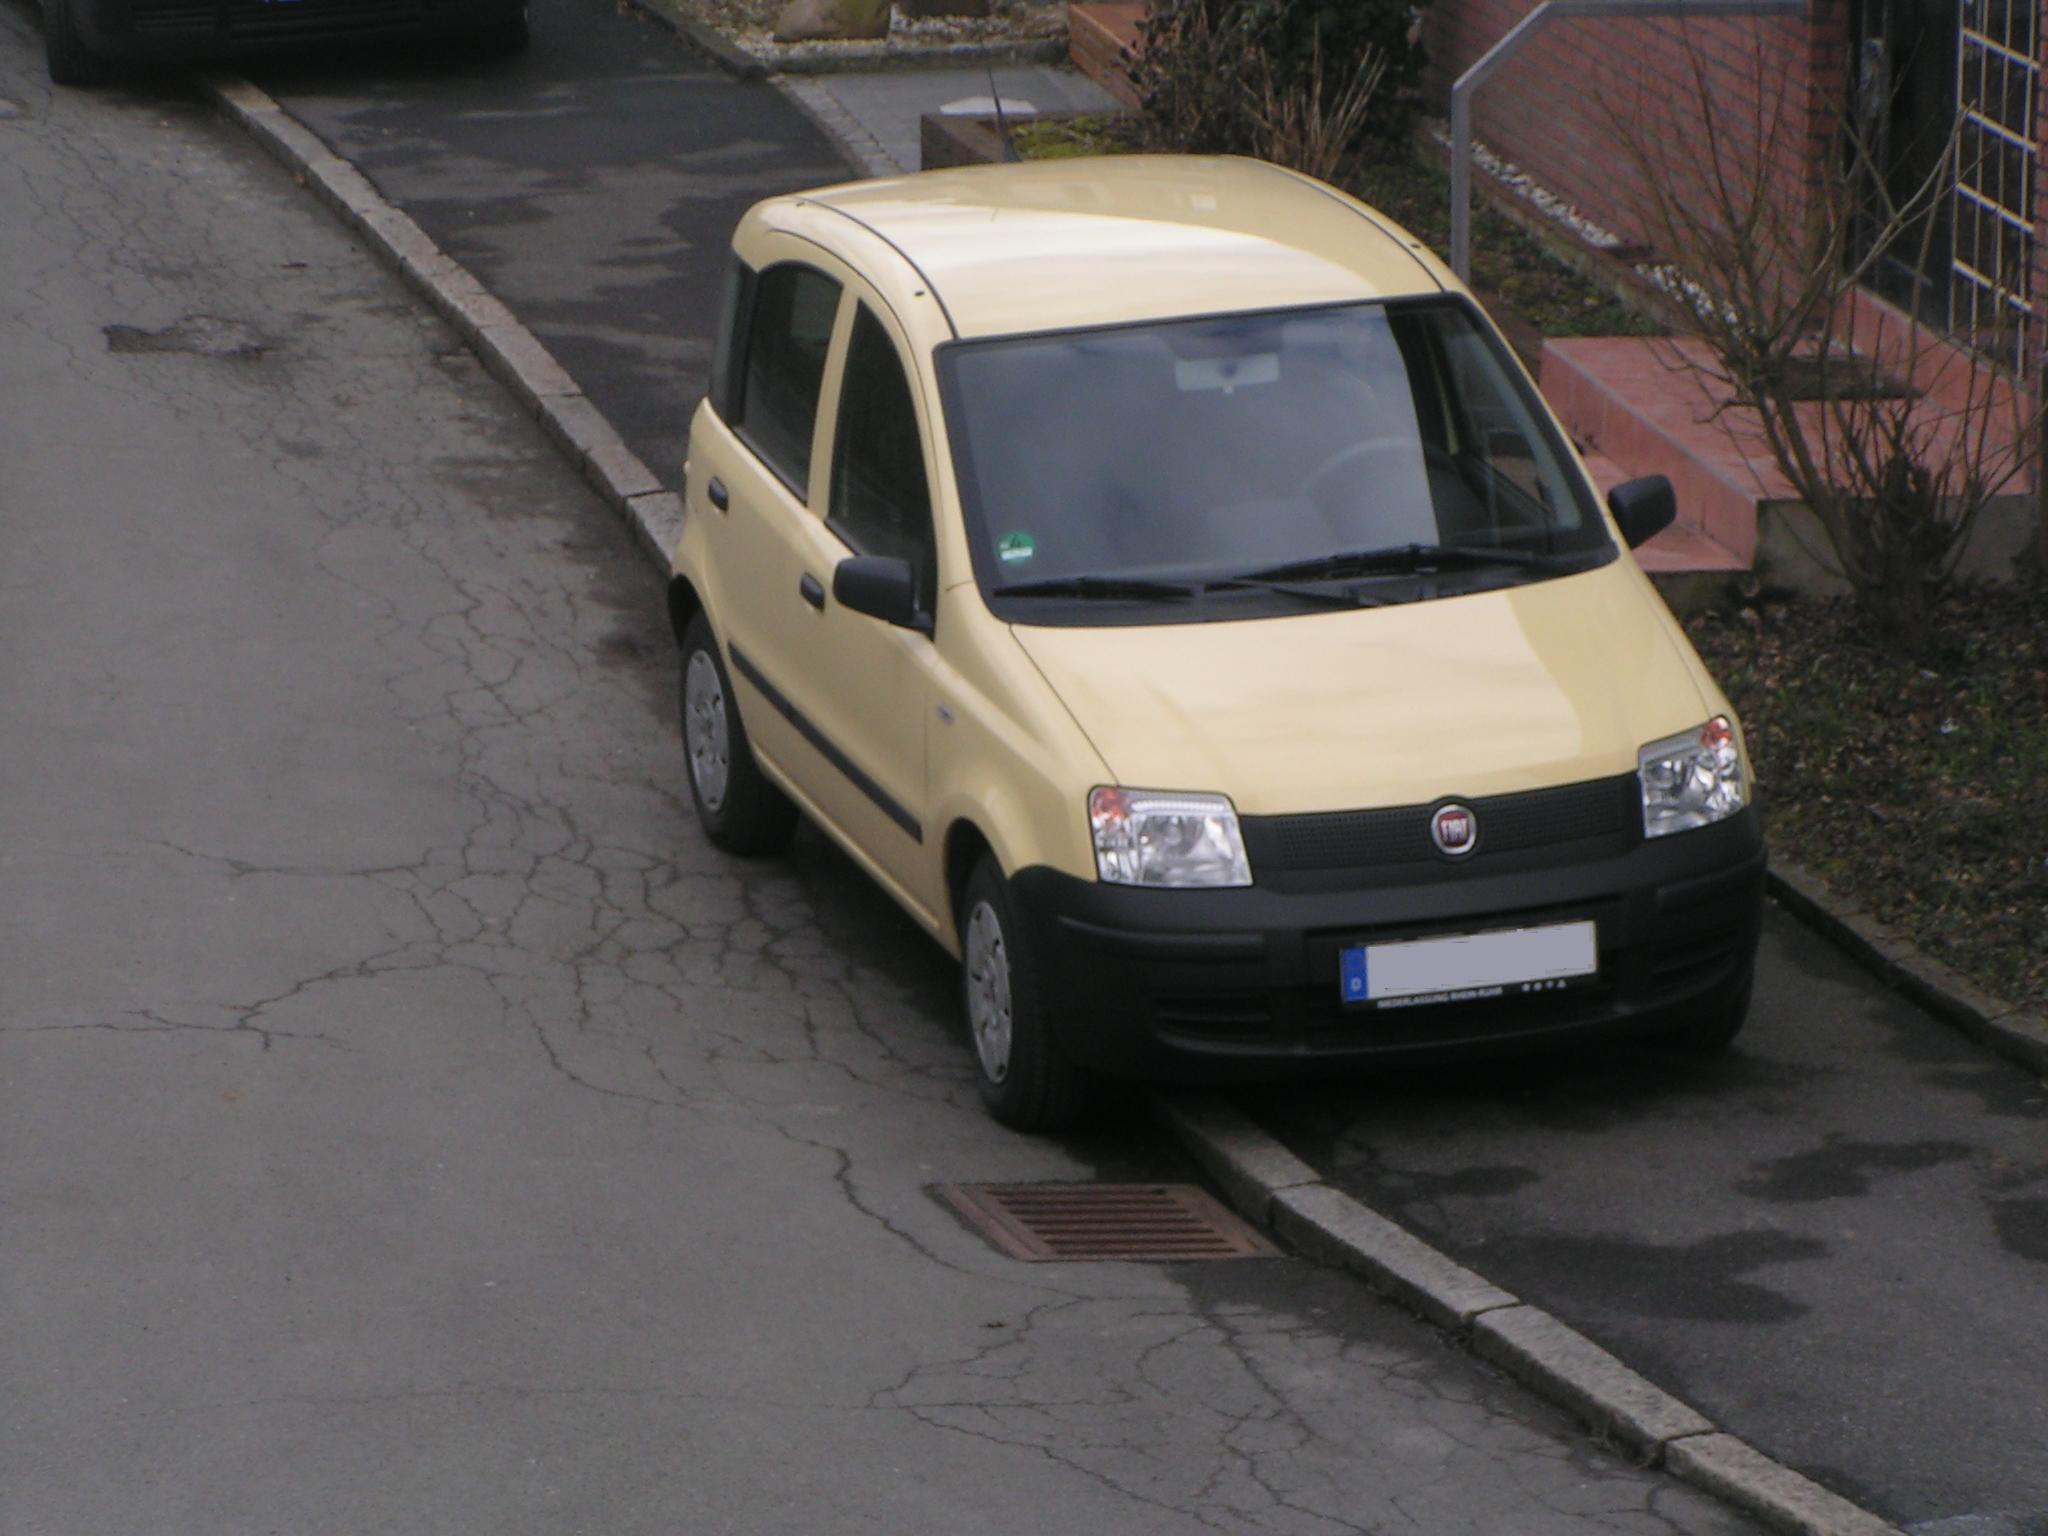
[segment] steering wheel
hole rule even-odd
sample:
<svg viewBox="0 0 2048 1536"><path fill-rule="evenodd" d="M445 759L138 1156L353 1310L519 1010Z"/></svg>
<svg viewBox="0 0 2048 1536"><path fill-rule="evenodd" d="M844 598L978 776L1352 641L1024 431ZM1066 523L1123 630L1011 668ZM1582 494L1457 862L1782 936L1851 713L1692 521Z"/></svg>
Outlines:
<svg viewBox="0 0 2048 1536"><path fill-rule="evenodd" d="M1328 455L1305 476L1301 483L1302 492L1311 500L1320 504L1322 484L1339 472L1383 458L1391 462L1392 456L1398 454L1411 461L1418 445L1411 439L1395 436L1382 436L1358 440L1343 446Z"/></svg>

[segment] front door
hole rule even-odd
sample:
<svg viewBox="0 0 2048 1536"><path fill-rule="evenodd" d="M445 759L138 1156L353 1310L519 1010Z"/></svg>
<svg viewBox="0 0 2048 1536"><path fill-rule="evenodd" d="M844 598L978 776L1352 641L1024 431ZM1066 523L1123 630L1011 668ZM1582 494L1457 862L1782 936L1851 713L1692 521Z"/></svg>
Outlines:
<svg viewBox="0 0 2048 1536"><path fill-rule="evenodd" d="M934 875L941 863L932 846L938 831L926 824L926 747L940 661L930 635L855 612L828 598L808 630L808 651L792 684L798 704L836 756L838 772L818 795L821 808L900 896L936 925L944 896ZM838 388L826 395L833 419L828 465L819 468L825 491L824 520L811 525L810 573L829 594L838 562L856 554L904 559L916 574L920 609L930 617L936 601L936 558L923 433L902 351L871 297L851 297Z"/></svg>

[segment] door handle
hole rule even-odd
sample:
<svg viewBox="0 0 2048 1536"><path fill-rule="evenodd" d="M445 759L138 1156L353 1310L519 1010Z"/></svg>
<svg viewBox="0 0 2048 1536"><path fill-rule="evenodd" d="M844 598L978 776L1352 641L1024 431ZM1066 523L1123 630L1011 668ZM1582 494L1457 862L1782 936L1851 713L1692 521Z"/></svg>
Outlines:
<svg viewBox="0 0 2048 1536"><path fill-rule="evenodd" d="M807 573L800 578L799 591L804 600L816 609L822 611L825 605L826 597L825 589L816 577Z"/></svg>
<svg viewBox="0 0 2048 1536"><path fill-rule="evenodd" d="M708 481L707 494L714 507L722 511L727 510L729 506L729 494L722 480L714 476Z"/></svg>

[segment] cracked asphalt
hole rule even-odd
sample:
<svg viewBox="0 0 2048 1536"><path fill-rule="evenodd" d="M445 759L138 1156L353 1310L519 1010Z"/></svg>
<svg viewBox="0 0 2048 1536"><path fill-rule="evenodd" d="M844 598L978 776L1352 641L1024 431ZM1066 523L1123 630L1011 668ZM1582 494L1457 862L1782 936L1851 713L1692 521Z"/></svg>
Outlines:
<svg viewBox="0 0 2048 1536"><path fill-rule="evenodd" d="M928 1195L934 1181L1175 1175L1179 1165L1151 1138L1115 1128L1059 1144L1004 1134L977 1106L943 960L815 834L774 865L738 865L699 839L682 792L658 581L621 529L451 335L270 162L173 88L51 94L29 6L0 2L0 838L0 1530L11 1536L311 1532L1148 1532L1731 1533L1750 1528L1697 1493L1606 1456L1572 1425L1340 1277L1304 1264L1024 1266L998 1256Z"/></svg>

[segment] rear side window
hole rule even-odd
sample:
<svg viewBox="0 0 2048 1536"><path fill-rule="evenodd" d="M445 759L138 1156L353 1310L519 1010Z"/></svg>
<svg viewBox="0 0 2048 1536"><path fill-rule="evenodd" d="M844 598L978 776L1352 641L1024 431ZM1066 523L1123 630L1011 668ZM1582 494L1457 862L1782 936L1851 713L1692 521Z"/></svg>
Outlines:
<svg viewBox="0 0 2048 1536"><path fill-rule="evenodd" d="M747 322L736 409L731 423L743 441L801 497L807 495L809 459L818 400L840 292L840 284L812 269L792 263L766 269L755 279L753 304Z"/></svg>
<svg viewBox="0 0 2048 1536"><path fill-rule="evenodd" d="M920 597L929 602L933 586L934 541L924 457L910 385L896 348L882 325L864 304L857 311L850 340L835 435L828 525L857 552L906 559L919 574Z"/></svg>
<svg viewBox="0 0 2048 1536"><path fill-rule="evenodd" d="M755 273L735 255L728 263L722 287L709 389L711 404L720 417L729 423L737 419L738 412L737 375L733 364L744 348L743 318L752 305Z"/></svg>

